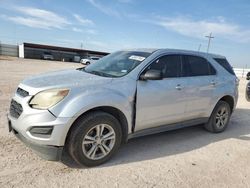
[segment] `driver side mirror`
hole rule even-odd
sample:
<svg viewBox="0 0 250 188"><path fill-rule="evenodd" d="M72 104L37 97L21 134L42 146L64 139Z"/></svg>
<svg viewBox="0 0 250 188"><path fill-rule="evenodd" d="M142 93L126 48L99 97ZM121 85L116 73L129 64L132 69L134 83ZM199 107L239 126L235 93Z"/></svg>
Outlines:
<svg viewBox="0 0 250 188"><path fill-rule="evenodd" d="M248 72L246 78L248 80L250 80L250 72Z"/></svg>
<svg viewBox="0 0 250 188"><path fill-rule="evenodd" d="M161 80L163 78L162 73L160 70L149 69L151 70L146 71L146 73L145 73L140 76L140 80Z"/></svg>

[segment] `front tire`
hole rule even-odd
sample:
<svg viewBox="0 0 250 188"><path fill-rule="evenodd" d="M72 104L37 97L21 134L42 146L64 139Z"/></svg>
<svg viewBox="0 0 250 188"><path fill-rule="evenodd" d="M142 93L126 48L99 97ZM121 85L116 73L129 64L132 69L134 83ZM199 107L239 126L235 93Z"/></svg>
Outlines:
<svg viewBox="0 0 250 188"><path fill-rule="evenodd" d="M214 133L218 133L223 132L226 128L229 122L231 115L231 111L230 107L228 103L224 101L219 101L216 105L210 117L208 122L205 124L205 128L210 132Z"/></svg>
<svg viewBox="0 0 250 188"><path fill-rule="evenodd" d="M73 159L78 163L85 166L96 166L101 164L109 160L115 153L118 149L121 143L122 133L121 127L119 121L115 117L110 114L103 112L99 111L97 112L93 112L89 114L78 119L74 125L74 126L70 132L69 137L66 144L67 150Z"/></svg>

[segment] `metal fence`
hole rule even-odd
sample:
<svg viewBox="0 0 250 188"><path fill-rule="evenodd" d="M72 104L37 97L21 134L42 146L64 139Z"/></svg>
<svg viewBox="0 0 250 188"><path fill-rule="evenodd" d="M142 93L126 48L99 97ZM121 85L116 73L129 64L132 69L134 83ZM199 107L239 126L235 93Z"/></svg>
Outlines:
<svg viewBox="0 0 250 188"><path fill-rule="evenodd" d="M4 44L0 43L0 55L12 56L17 57L18 57L18 52L19 48L18 50L18 45L16 45Z"/></svg>

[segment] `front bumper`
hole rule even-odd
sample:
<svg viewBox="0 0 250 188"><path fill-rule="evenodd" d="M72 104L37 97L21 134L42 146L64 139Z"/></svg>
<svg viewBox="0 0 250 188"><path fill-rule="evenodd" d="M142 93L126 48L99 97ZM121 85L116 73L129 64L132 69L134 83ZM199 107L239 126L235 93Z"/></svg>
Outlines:
<svg viewBox="0 0 250 188"><path fill-rule="evenodd" d="M38 155L45 159L50 160L60 160L61 153L65 142L68 131L70 127L74 120L73 118L69 117L57 117L48 110L39 110L31 108L28 103L32 96L28 96L24 97L15 94L12 99L16 102L22 107L22 112L21 110L20 116L15 116L8 114L7 116L9 124L9 127L18 138L28 146L37 152ZM45 138L41 135L33 134L31 130L35 127L36 128L53 127L52 131Z"/></svg>
<svg viewBox="0 0 250 188"><path fill-rule="evenodd" d="M40 125L43 125L47 123L48 125L52 125L54 128L51 135L47 138L43 138L32 136L30 132L29 131L31 126L36 125L36 127L38 127L36 122L34 118L34 123L29 124L25 123L26 118L20 119L22 120L15 119L8 115L8 121L9 131L10 131L27 146L34 150L37 155L46 160L56 161L60 161L62 153L65 140L66 136L65 125L68 125L66 124L54 124L51 122L40 122ZM59 120L55 120L55 122L57 121Z"/></svg>
<svg viewBox="0 0 250 188"><path fill-rule="evenodd" d="M40 145L32 142L28 140L22 135L19 133L14 129L12 129L12 131L17 138L21 140L24 144L34 150L37 155L46 160L55 161L60 161L61 159L63 148L61 145L60 147L56 146Z"/></svg>

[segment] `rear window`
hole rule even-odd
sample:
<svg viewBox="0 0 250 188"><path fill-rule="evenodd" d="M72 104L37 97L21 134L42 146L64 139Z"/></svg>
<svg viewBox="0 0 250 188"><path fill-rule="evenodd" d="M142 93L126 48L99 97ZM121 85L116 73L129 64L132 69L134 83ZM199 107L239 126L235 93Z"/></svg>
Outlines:
<svg viewBox="0 0 250 188"><path fill-rule="evenodd" d="M235 75L235 71L234 73L233 69L227 60L228 59L222 58L214 58L214 60L218 63L231 74L234 75Z"/></svg>

